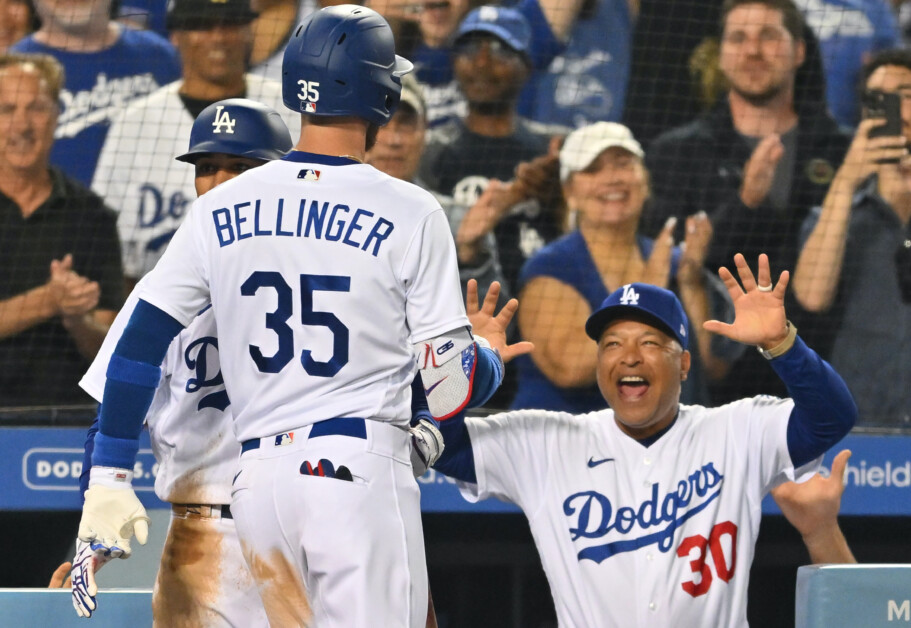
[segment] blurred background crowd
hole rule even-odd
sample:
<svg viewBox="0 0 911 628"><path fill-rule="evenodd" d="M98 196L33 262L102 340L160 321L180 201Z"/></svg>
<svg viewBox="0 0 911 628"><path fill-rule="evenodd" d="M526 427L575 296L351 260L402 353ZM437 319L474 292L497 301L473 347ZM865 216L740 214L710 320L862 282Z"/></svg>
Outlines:
<svg viewBox="0 0 911 628"><path fill-rule="evenodd" d="M367 0L394 25L398 52L415 63L416 72L406 79L401 106L367 155L372 166L434 192L449 217L463 281L477 277L483 291L494 280L521 303L512 337L534 341L536 352L519 360L492 405L499 408L542 408L583 412L604 406L595 382L596 348L584 334L584 320L613 289L640 280L676 291L689 314L695 368L685 386L683 402L714 405L754 394L787 394L758 352L702 331L703 320L732 318L731 304L716 272L740 251L751 261L767 252L778 272L791 271L788 311L801 335L843 374L860 406L860 428L892 432L911 426L911 162L911 2L883 0L528 0L485 5L471 0ZM208 104L230 97L250 97L281 111L295 139L301 121L281 104L281 56L300 18L333 2L306 0L28 0L0 0L0 391L0 418L70 410L91 412L90 400L77 385L127 292L158 260L195 198L193 166L173 159L186 150L191 122Z"/></svg>

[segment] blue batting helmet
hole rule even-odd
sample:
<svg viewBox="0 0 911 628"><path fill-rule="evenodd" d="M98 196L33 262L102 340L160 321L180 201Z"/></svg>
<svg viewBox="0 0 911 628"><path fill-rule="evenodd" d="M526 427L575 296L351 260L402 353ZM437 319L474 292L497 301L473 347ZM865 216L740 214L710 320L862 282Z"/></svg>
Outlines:
<svg viewBox="0 0 911 628"><path fill-rule="evenodd" d="M399 103L401 90L401 77L414 69L409 61L395 54L393 33L385 19L375 11L359 5L339 5L314 12L296 29L284 53L282 69L283 102L294 111L317 116L354 116L381 126L387 123Z"/></svg>
<svg viewBox="0 0 911 628"><path fill-rule="evenodd" d="M177 157L176 160L193 163L205 154L218 153L269 161L283 157L292 149L293 144L289 130L278 113L271 108L255 101L241 98L232 98L213 103L202 111L192 126L188 152Z"/></svg>

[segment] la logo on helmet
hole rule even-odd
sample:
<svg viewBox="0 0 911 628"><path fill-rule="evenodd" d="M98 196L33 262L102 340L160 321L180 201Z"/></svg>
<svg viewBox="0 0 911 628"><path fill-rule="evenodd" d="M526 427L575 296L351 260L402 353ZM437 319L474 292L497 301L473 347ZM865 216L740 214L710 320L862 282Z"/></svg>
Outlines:
<svg viewBox="0 0 911 628"><path fill-rule="evenodd" d="M231 118L229 111L224 110L224 105L217 105L213 125L214 129L213 133L220 133L224 131L229 134L233 134L236 120Z"/></svg>

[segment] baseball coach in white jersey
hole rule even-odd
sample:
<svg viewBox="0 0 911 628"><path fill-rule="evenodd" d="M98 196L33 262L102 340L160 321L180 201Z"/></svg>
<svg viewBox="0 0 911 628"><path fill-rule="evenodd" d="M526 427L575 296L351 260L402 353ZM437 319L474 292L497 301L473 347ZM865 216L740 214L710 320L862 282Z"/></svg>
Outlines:
<svg viewBox="0 0 911 628"><path fill-rule="evenodd" d="M707 321L704 328L758 348L789 389L790 399L759 396L715 408L679 404L680 387L690 368L686 315L674 293L648 284L629 284L611 294L585 324L587 334L598 343L597 383L610 409L579 415L547 411L523 410L442 424L447 447L435 468L459 480L464 497L472 501L494 496L518 505L527 516L554 599L559 625L565 628L746 627L747 585L760 521L762 498L769 490L789 480L804 481L813 475L824 453L852 428L858 410L842 378L797 336L795 327L787 322L784 305L787 270L773 287L766 255L760 256L757 279L739 253L735 258L743 288L725 267L719 271L736 309L734 324ZM503 339L489 337L496 346Z"/></svg>
<svg viewBox="0 0 911 628"><path fill-rule="evenodd" d="M429 596L418 487L411 470L411 383L419 368L432 415L443 422L471 404L484 403L503 377L500 357L471 336L460 290L455 248L444 212L431 194L362 163L378 127L388 122L400 99L401 77L412 64L395 54L391 28L377 12L357 5L343 5L314 12L294 31L283 62L283 102L302 116L300 140L289 155L236 177L197 200L160 261L142 284L139 301L110 359L79 535L82 541L129 552L129 538L144 541L148 520L130 485L141 425L160 378L160 364L173 338L211 302L218 330L221 368L234 416L234 432L241 445L239 471L233 482L231 509L240 541L272 626L425 626Z"/></svg>

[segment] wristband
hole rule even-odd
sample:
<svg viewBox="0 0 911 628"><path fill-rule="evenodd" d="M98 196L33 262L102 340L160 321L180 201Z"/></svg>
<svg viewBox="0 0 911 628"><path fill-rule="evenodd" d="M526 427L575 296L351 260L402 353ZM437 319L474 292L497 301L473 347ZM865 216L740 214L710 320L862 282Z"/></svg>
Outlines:
<svg viewBox="0 0 911 628"><path fill-rule="evenodd" d="M105 467L93 466L90 472L89 486L101 485L113 489L132 489L133 470L113 467Z"/></svg>
<svg viewBox="0 0 911 628"><path fill-rule="evenodd" d="M782 355L791 349L795 342L797 334L797 327L789 321L787 321L788 332L784 340L773 348L767 350L762 348L761 346L757 346L757 349L762 356L768 360L776 358Z"/></svg>

